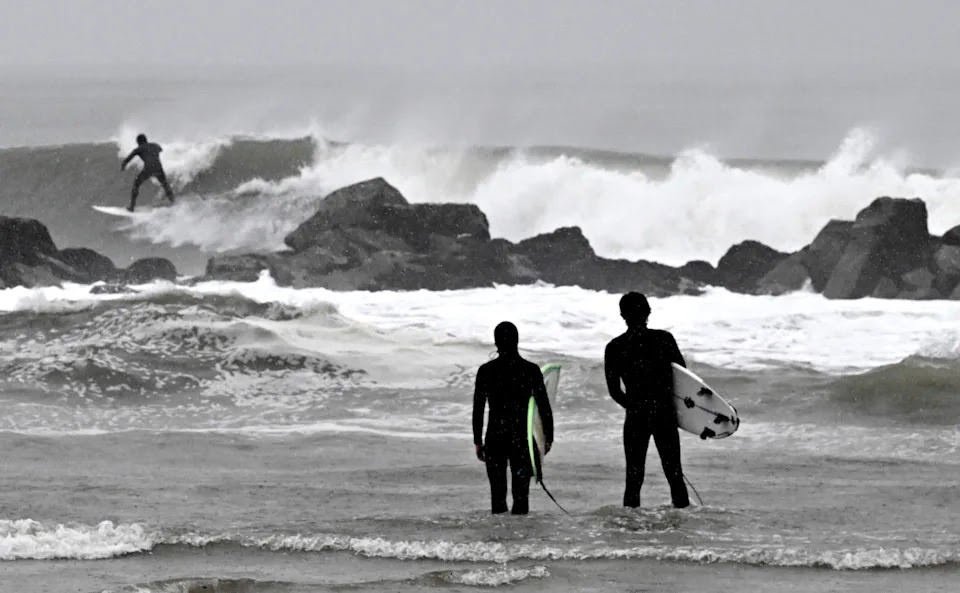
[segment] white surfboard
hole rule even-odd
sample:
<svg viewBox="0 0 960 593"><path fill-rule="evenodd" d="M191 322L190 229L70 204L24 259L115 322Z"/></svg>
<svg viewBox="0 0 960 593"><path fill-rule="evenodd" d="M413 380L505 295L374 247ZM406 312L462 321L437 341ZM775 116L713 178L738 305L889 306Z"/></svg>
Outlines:
<svg viewBox="0 0 960 593"><path fill-rule="evenodd" d="M531 394L528 405L527 432L527 438L531 462L532 476L535 482L542 482L542 460L546 445L546 440L541 417L534 398ZM557 364L548 364L541 367L548 398L552 409L558 386L561 365Z"/></svg>
<svg viewBox="0 0 960 593"><path fill-rule="evenodd" d="M93 205L92 208L102 213L125 218L132 218L138 213L134 212L132 213L125 208L107 206Z"/></svg>
<svg viewBox="0 0 960 593"><path fill-rule="evenodd" d="M92 208L100 212L110 215L129 219L140 218L150 214L155 209L150 207L145 207L139 208L132 212L128 211L126 208L120 207L93 205Z"/></svg>
<svg viewBox="0 0 960 593"><path fill-rule="evenodd" d="M740 421L736 409L727 402L694 373L676 363L672 363L675 395L674 401L677 414L678 427L703 438L724 438L733 434L738 429Z"/></svg>

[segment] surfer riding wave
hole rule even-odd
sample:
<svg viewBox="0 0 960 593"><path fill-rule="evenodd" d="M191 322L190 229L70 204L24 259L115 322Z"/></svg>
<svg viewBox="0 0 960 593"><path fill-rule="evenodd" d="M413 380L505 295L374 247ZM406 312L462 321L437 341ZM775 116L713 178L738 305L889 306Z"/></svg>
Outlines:
<svg viewBox="0 0 960 593"><path fill-rule="evenodd" d="M131 193L131 199L127 210L133 212L135 208L140 186L150 178L154 178L161 184L170 203L174 203L174 194L168 182L159 156L163 148L158 144L147 141L146 135L141 133L136 138L138 146L120 163L122 172L133 158L139 157L143 163L143 168L134 181Z"/></svg>

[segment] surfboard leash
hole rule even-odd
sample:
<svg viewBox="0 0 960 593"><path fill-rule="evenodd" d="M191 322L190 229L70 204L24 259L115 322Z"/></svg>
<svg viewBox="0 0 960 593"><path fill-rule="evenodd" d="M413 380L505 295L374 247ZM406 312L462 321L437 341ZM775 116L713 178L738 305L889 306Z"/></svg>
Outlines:
<svg viewBox="0 0 960 593"><path fill-rule="evenodd" d="M698 502L701 507L705 506L697 490L684 473L682 474L684 479L696 495Z"/></svg>
<svg viewBox="0 0 960 593"><path fill-rule="evenodd" d="M540 480L539 483L545 492L559 509L569 516L569 512L560 505L552 494L547 488L542 480Z"/></svg>

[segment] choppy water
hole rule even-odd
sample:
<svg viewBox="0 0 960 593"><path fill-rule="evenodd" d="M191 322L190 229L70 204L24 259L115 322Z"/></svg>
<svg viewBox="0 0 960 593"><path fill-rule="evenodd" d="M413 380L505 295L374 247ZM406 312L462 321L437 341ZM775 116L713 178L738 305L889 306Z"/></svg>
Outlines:
<svg viewBox="0 0 960 593"><path fill-rule="evenodd" d="M672 329L694 369L735 403L744 421L738 434L720 441L682 440L685 471L704 499L704 506L674 511L653 451L640 512L619 509L623 469L619 410L604 392L601 357L604 342L620 331L615 295L544 286L429 293L342 293L278 288L266 277L253 284L148 285L135 294L93 296L83 286L0 292L0 389L5 476L0 497L0 568L20 587L70 574L87 591L228 591L407 590L482 586L590 589L614 578L613 590L660 577L693 587L738 567L767 589L783 578L796 590L823 590L850 571L868 575L855 582L886 587L905 580L922 590L936 590L958 575L960 552L956 490L960 483L960 370L957 327L960 304L947 302L827 301L814 294L754 298L715 290L706 296L655 299L653 324ZM516 321L529 359L564 365L556 405L557 441L546 466L551 489L572 515L565 516L542 494L533 493L531 516L519 519L488 516L485 474L472 455L469 421L474 372L493 350L488 333L502 317Z"/></svg>

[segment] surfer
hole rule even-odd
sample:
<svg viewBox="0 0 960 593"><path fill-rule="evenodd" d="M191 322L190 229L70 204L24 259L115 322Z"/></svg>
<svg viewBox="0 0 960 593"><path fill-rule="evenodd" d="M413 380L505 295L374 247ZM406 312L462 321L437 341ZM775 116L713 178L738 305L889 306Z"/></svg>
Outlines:
<svg viewBox="0 0 960 593"><path fill-rule="evenodd" d="M527 409L530 396L534 396L541 416L546 442L544 454L550 451L553 440L553 422L551 409L541 370L537 365L522 358L518 352L518 330L514 324L506 321L495 326L494 337L499 357L482 365L477 372L473 409L473 431L477 458L485 463L491 490L491 505L493 514L507 512L507 465L512 477L512 514L527 514L529 510L528 496L531 471L526 436ZM486 441L482 437L485 406L489 403Z"/></svg>
<svg viewBox="0 0 960 593"><path fill-rule="evenodd" d="M123 161L121 165L121 172L134 157L139 157L143 163L143 168L135 179L131 194L131 200L127 210L133 212L135 208L140 186L150 178L155 178L162 186L169 201L174 202L173 192L168 182L159 157L162 147L155 143L148 142L145 134L140 133L136 139L138 146Z"/></svg>
<svg viewBox="0 0 960 593"><path fill-rule="evenodd" d="M673 362L685 367L685 362L672 334L663 330L648 329L647 322L651 309L645 296L636 292L630 292L622 297L619 303L621 314L628 328L625 333L613 339L606 347L604 363L607 386L611 397L626 410L623 433L626 462L626 484L623 501L624 507L640 507L640 493L645 471L645 460L650 437L654 438L670 488L673 505L678 508L688 507L689 501L681 466L681 455L676 413L673 401ZM626 389L621 389L621 379Z"/></svg>

